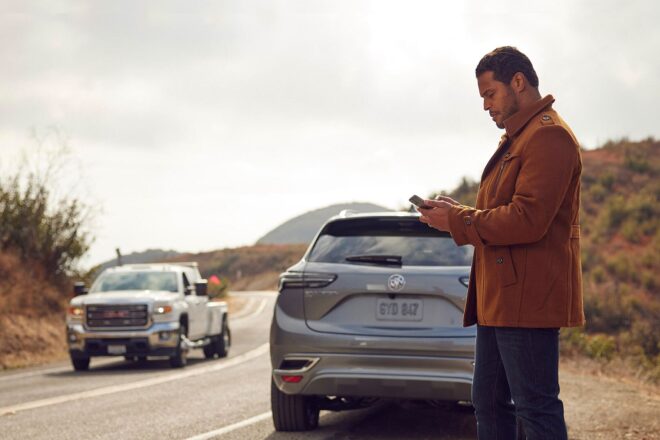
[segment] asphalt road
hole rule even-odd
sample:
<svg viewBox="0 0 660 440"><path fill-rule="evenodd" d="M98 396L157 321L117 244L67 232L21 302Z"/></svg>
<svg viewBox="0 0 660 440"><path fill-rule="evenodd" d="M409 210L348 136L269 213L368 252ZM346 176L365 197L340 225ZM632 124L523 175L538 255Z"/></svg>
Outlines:
<svg viewBox="0 0 660 440"><path fill-rule="evenodd" d="M205 360L201 349L190 352L188 365L183 369L170 369L167 359L151 358L145 363L126 362L121 358L93 358L89 372L76 373L67 362L0 374L0 439L212 439L446 439L459 440L476 438L474 419L470 409L451 406L437 408L414 402L384 402L368 409L335 413L322 411L319 429L305 433L278 433L274 431L270 413L270 369L268 351L269 327L276 295L266 292L240 293L250 298L243 310L230 318L233 341L229 356L223 359Z"/></svg>

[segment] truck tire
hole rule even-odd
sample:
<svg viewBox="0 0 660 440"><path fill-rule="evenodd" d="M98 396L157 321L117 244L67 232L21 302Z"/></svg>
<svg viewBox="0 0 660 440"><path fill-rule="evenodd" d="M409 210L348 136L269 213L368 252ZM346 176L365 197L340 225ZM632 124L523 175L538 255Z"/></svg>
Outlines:
<svg viewBox="0 0 660 440"><path fill-rule="evenodd" d="M187 335L187 330L186 325L182 322L180 325L178 336L178 342L175 354L169 358L170 365L174 368L180 368L184 367L187 363L187 348L184 348L184 344L185 344L183 336Z"/></svg>
<svg viewBox="0 0 660 440"><path fill-rule="evenodd" d="M215 351L220 358L228 356L229 347L231 346L231 333L228 326L226 317L223 321L222 332L218 337L215 342Z"/></svg>
<svg viewBox="0 0 660 440"><path fill-rule="evenodd" d="M280 391L272 380L271 383L271 401L272 417L276 431L306 431L316 429L318 425L320 411L316 402L316 398L312 396L292 395L288 395Z"/></svg>
<svg viewBox="0 0 660 440"><path fill-rule="evenodd" d="M89 357L75 357L71 356L71 361L75 371L86 371L89 369L90 359Z"/></svg>
<svg viewBox="0 0 660 440"><path fill-rule="evenodd" d="M209 344L203 347L203 349L204 355L206 359L212 359L215 357L216 351L216 346L215 348L216 342L214 338Z"/></svg>

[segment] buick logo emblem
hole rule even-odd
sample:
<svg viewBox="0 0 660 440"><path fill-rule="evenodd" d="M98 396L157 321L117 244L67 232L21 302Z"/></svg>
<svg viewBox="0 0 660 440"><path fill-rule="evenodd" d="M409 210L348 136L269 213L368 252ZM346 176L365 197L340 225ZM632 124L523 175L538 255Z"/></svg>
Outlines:
<svg viewBox="0 0 660 440"><path fill-rule="evenodd" d="M402 275L398 274L394 274L389 277L388 282L388 286L389 290L395 291L399 291L403 289L405 285L405 279Z"/></svg>

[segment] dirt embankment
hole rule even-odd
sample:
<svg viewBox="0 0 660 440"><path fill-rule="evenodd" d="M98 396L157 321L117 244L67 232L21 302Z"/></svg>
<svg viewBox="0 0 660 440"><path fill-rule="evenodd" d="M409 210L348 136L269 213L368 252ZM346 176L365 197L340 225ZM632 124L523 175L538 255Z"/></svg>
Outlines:
<svg viewBox="0 0 660 440"><path fill-rule="evenodd" d="M560 373L561 397L564 403L566 420L568 427L570 440L660 440L660 388L629 377L624 373L614 377L613 369L607 374L602 371L602 365L588 359L576 358L562 361Z"/></svg>

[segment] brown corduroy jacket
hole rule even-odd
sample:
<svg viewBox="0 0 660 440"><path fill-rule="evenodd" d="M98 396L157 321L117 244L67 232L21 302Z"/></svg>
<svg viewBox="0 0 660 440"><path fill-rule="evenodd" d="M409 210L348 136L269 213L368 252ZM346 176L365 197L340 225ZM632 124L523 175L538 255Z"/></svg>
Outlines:
<svg viewBox="0 0 660 440"><path fill-rule="evenodd" d="M476 207L456 206L449 210L450 233L458 245L473 244L475 248L464 316L464 326L474 325L533 328L578 326L584 324L580 254L580 230L579 221L581 158L578 142L568 126L552 108L553 97L549 95L532 105L522 109L504 122L506 132L498 148L484 170L478 194Z"/></svg>

